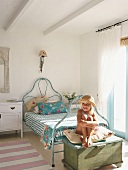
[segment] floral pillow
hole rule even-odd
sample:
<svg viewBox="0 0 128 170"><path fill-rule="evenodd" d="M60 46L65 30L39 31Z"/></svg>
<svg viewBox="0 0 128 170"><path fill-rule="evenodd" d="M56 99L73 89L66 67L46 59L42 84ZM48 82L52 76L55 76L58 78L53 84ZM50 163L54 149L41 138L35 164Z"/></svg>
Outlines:
<svg viewBox="0 0 128 170"><path fill-rule="evenodd" d="M66 113L66 108L63 102L62 101L59 101L55 102L47 103L39 102L38 105L39 113L45 115L55 114L60 113Z"/></svg>

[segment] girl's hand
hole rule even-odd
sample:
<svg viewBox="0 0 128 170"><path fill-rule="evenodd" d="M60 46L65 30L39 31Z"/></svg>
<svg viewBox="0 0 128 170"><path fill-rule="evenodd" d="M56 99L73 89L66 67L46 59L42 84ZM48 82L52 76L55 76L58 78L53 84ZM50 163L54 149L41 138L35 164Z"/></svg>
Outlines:
<svg viewBox="0 0 128 170"><path fill-rule="evenodd" d="M91 128L90 124L89 124L85 121L81 121L79 124L79 126L84 127L90 127Z"/></svg>
<svg viewBox="0 0 128 170"><path fill-rule="evenodd" d="M90 128L94 128L95 126L96 125L92 124L87 121L81 121L79 124L79 126L84 127Z"/></svg>
<svg viewBox="0 0 128 170"><path fill-rule="evenodd" d="M79 126L84 127L86 127L86 122L81 122L80 121Z"/></svg>
<svg viewBox="0 0 128 170"><path fill-rule="evenodd" d="M98 126L100 124L96 121L91 121L81 120L81 122L88 124L87 127L89 125L94 126Z"/></svg>

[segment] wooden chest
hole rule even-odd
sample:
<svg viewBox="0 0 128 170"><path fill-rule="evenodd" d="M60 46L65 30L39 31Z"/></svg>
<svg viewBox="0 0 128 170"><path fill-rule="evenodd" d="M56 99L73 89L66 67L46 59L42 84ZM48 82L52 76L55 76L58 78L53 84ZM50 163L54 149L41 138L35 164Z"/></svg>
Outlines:
<svg viewBox="0 0 128 170"><path fill-rule="evenodd" d="M121 167L122 159L122 144L123 140L121 138L114 136L110 136L112 137L107 138L105 142L101 142L95 143L90 147L86 149L81 146L82 145L77 145L71 144L67 138L65 136L63 140L64 144L64 158L62 161L67 168L67 169L72 170L92 170L100 167L109 165L114 164L118 167Z"/></svg>

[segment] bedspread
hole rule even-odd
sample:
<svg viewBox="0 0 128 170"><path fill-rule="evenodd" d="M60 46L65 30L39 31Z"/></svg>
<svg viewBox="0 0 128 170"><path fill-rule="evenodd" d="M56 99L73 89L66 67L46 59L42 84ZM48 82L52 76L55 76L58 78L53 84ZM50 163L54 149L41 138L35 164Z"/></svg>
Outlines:
<svg viewBox="0 0 128 170"><path fill-rule="evenodd" d="M57 127L54 134L54 141L62 141L62 137L64 136L63 131L63 130L68 129L75 129L76 127L77 122L76 119L76 113L73 115L75 116L69 117L63 120L64 121L60 123ZM58 121L59 120L55 121L52 120L50 121L45 122L45 126L41 136L41 140L40 141L44 144L44 148L48 150L52 149L51 148L52 142L52 135L53 129Z"/></svg>

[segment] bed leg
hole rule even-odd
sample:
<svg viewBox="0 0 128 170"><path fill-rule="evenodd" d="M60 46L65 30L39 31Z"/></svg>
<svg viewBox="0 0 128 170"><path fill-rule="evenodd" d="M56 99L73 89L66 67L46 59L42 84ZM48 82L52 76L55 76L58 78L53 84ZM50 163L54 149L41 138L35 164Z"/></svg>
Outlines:
<svg viewBox="0 0 128 170"><path fill-rule="evenodd" d="M52 151L53 152L52 155L52 167L55 167L54 158L54 152Z"/></svg>
<svg viewBox="0 0 128 170"><path fill-rule="evenodd" d="M55 167L54 158L54 135L52 135L52 167Z"/></svg>
<svg viewBox="0 0 128 170"><path fill-rule="evenodd" d="M52 164L52 167L55 167L55 164Z"/></svg>

